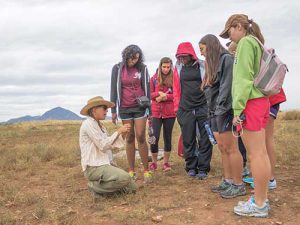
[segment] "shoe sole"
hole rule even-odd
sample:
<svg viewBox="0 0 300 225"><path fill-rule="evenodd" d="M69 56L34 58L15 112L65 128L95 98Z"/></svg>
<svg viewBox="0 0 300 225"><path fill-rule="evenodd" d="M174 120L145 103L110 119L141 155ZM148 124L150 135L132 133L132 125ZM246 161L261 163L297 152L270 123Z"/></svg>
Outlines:
<svg viewBox="0 0 300 225"><path fill-rule="evenodd" d="M241 196L245 196L246 195L246 191L244 192L233 196L229 196L223 195L220 193L221 197L227 199L229 199Z"/></svg>
<svg viewBox="0 0 300 225"><path fill-rule="evenodd" d="M236 211L234 211L234 213L240 216L253 217L260 218L264 218L268 217L268 213L264 214L260 214L254 213L248 214Z"/></svg>

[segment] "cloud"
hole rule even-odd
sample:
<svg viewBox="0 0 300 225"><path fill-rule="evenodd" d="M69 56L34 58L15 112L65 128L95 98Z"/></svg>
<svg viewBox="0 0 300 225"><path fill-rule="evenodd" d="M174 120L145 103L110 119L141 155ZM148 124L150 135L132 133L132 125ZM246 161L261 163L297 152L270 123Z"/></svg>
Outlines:
<svg viewBox="0 0 300 225"><path fill-rule="evenodd" d="M0 121L28 114L41 114L45 111L57 106L64 107L78 112L87 99L96 95L102 95L109 99L110 87L110 75L112 66L121 60L121 51L129 44L138 44L144 52L149 71L153 75L161 57L168 56L174 58L177 46L181 41L191 41L199 56L197 42L207 33L218 35L223 28L226 20L232 13L245 13L258 22L265 37L267 46L274 47L283 61L287 63L290 70L285 81L285 88L289 101L282 106L286 109L291 108L299 108L300 99L297 88L293 83L300 83L298 60L297 54L300 50L300 30L296 29L300 21L298 11L300 4L297 0L287 2L274 0L238 1L225 2L220 0L213 1L175 0L158 1L118 0L114 1L106 0L99 1L59 0L20 0L0 1L0 21L1 25L0 48ZM225 44L226 40L221 39L221 43Z"/></svg>

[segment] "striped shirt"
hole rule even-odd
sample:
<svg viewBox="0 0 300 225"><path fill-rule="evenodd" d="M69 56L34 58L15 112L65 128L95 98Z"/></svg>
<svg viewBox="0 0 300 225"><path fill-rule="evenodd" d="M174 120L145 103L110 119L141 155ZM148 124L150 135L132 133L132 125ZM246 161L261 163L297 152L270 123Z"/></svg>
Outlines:
<svg viewBox="0 0 300 225"><path fill-rule="evenodd" d="M114 132L111 136L108 136L108 132L104 127L100 128L96 120L90 117L86 117L88 118L82 123L80 130L80 135L79 139L81 152L81 160L82 170L85 171L88 166L98 166L110 164L112 160L112 148L119 148L123 147L125 142L121 135L118 134L118 132Z"/></svg>

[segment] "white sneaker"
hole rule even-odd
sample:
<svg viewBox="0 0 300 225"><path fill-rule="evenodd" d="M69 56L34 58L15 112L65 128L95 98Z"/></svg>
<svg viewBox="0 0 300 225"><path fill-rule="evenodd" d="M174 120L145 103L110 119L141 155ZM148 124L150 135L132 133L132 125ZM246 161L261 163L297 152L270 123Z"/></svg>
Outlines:
<svg viewBox="0 0 300 225"><path fill-rule="evenodd" d="M269 181L268 188L269 186L269 190L272 190L277 188L277 184L276 179L273 179L273 181Z"/></svg>

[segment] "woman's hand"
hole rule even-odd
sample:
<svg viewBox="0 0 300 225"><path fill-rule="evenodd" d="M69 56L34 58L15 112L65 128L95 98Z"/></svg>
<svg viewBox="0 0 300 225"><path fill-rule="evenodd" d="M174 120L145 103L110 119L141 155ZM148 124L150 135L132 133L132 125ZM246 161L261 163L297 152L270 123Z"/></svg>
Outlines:
<svg viewBox="0 0 300 225"><path fill-rule="evenodd" d="M131 127L131 124L125 124L121 126L117 131L118 133L122 135L126 134L130 131Z"/></svg>
<svg viewBox="0 0 300 225"><path fill-rule="evenodd" d="M234 116L233 121L232 122L234 126L236 126L242 123L244 121L242 120L241 120L239 116Z"/></svg>

